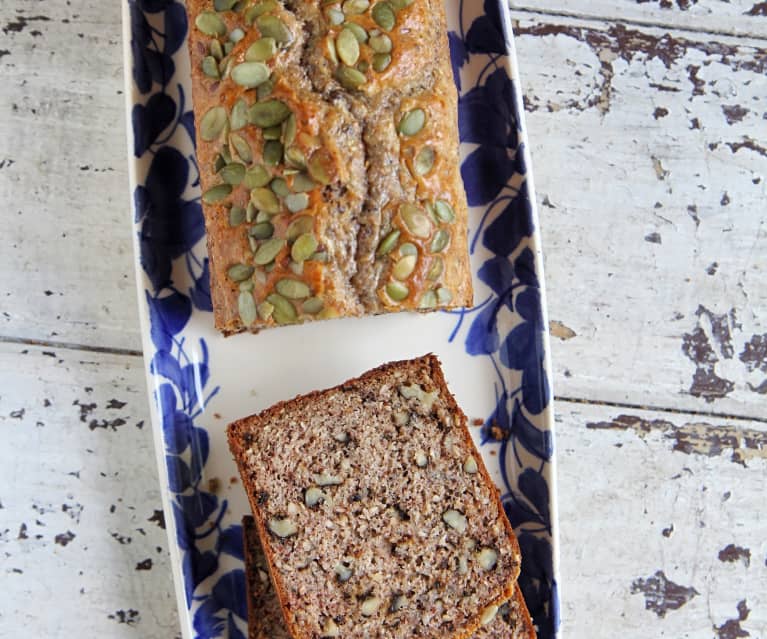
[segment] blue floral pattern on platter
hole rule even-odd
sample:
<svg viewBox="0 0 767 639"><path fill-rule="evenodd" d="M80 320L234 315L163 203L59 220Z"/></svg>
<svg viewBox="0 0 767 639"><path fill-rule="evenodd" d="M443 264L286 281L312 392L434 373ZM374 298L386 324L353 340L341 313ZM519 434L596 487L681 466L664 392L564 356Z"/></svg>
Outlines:
<svg viewBox="0 0 767 639"><path fill-rule="evenodd" d="M130 116L137 174L133 202L138 254L143 276L140 281L150 338L145 349L162 438L172 520L189 618L185 633L200 639L245 638L247 613L241 527L227 516L228 502L206 483L205 468L211 454L210 433L198 420L221 389L212 382L212 361L205 338L192 339L185 331L193 315L212 311L197 167L193 156L194 126L188 91L187 22L184 6L177 0L126 0L130 48L128 54L132 84ZM553 516L553 439L540 261L537 251L536 218L530 192L518 81L512 68L513 48L508 11L501 0L458 0L448 37L451 61L459 96L459 133L466 155L461 167L469 204L482 212L469 237L472 254L483 256L476 275L487 291L473 309L450 312L456 321L446 340L461 343L467 357L487 358L496 373L495 406L482 427L481 445L497 446L503 507L517 533L524 560L519 582L541 639L554 639L559 627L559 604L555 562L556 522Z"/></svg>

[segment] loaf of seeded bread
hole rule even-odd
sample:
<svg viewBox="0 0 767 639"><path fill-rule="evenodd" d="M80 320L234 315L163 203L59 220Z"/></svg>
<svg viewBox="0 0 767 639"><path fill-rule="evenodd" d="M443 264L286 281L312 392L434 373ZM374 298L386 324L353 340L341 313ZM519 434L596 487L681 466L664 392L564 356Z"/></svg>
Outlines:
<svg viewBox="0 0 767 639"><path fill-rule="evenodd" d="M211 270L211 290L216 327L226 334L313 319L381 313L409 309L424 310L472 305L472 291L467 246L467 206L459 171L456 93L449 60L444 9L441 0L274 0L187 0L198 164Z"/></svg>
<svg viewBox="0 0 767 639"><path fill-rule="evenodd" d="M467 430L467 420L447 388L437 359L432 354L418 359L387 364L334 388L293 399L228 425L228 440L243 481L290 634L297 639L340 636L440 638L467 637L495 614L498 606L512 597L520 564L519 549L494 487Z"/></svg>
<svg viewBox="0 0 767 639"><path fill-rule="evenodd" d="M279 602L269 577L267 562L262 549L254 519L250 516L245 516L242 522L243 527L248 613L248 639L290 639ZM478 629L472 636L476 639L535 639L536 634L518 585L511 600L500 605L492 620Z"/></svg>

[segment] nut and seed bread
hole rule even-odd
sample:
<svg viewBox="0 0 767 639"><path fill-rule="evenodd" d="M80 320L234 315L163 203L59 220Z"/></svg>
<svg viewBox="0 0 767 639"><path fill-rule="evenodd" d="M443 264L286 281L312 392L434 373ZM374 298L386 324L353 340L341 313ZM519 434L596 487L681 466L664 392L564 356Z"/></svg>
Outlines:
<svg viewBox="0 0 767 639"><path fill-rule="evenodd" d="M211 290L216 327L226 334L315 319L472 305L472 290L467 245L467 205L459 170L456 93L450 65L442 0L236 0L187 0L197 154L211 270Z"/></svg>
<svg viewBox="0 0 767 639"><path fill-rule="evenodd" d="M255 522L252 516L245 516L242 521L245 561L248 615L248 639L290 639L279 602L269 577L267 563L260 542ZM535 639L536 634L519 587L516 585L513 598L500 606L493 620L479 629L471 636L475 639Z"/></svg>
<svg viewBox="0 0 767 639"><path fill-rule="evenodd" d="M312 393L276 405L259 414L229 424L227 433L230 448L239 468L290 634L297 639L340 636L451 638L468 637L513 595L520 564L518 545L491 480L467 430L467 420L447 388L437 357L429 355L417 359L387 364L332 389Z"/></svg>

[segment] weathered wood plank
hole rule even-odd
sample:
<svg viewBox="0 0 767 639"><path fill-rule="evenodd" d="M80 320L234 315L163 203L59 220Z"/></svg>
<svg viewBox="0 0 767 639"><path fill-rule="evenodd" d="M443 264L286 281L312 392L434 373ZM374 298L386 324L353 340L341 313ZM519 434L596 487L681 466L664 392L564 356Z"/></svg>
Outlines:
<svg viewBox="0 0 767 639"><path fill-rule="evenodd" d="M563 588L563 629L567 637L654 637L727 638L767 636L767 523L763 510L767 457L767 428L763 423L702 418L693 415L652 412L564 402L556 405L561 564Z"/></svg>
<svg viewBox="0 0 767 639"><path fill-rule="evenodd" d="M764 417L767 368L767 207L765 201L767 170L767 96L764 92L767 51L746 40L718 37L715 41L681 38L657 29L628 29L614 24L542 17L517 23L517 41L541 219L556 376L555 392L561 396Z"/></svg>
<svg viewBox="0 0 767 639"><path fill-rule="evenodd" d="M767 37L767 3L756 0L730 0L724 2L714 0L606 0L510 0L512 15L521 17L521 11L537 11L577 17L614 20L688 30L754 37Z"/></svg>
<svg viewBox="0 0 767 639"><path fill-rule="evenodd" d="M0 431L3 443L0 467L0 560L4 593L0 601L0 636L17 636L21 627L29 636L56 637L79 637L87 627L88 636L167 638L176 636L179 630L155 458L141 358L0 344Z"/></svg>
<svg viewBox="0 0 767 639"><path fill-rule="evenodd" d="M88 1L74 3L26 1L0 4L0 73L3 79L0 105L0 199L4 204L3 249L0 253L0 331L2 335L136 349L140 349L129 220L129 198L126 155L120 3Z"/></svg>

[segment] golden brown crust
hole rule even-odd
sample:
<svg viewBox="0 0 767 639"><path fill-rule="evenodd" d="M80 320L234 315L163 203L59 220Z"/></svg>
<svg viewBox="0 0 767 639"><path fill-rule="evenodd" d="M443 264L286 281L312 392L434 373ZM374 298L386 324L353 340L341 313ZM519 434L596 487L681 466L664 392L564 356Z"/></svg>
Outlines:
<svg viewBox="0 0 767 639"><path fill-rule="evenodd" d="M187 5L198 162L210 260L212 298L216 327L226 334L313 319L472 305L472 292L467 246L467 207L459 173L456 92L449 63L444 9L438 0L382 0L336 26L327 21L328 10L343 14L341 3L287 1L288 9L278 0L243 0L234 6L240 10L214 11L213 0L188 0ZM337 40L349 22L366 30L367 41L359 46L358 66L366 64L365 84L355 88L337 80L344 65L337 57ZM254 104L276 100L292 115L265 129L251 113ZM251 48L273 33L265 19L282 26L286 33L265 61L254 56ZM418 133L408 136L397 130L404 115L416 108L426 111L426 123ZM380 6L396 8L396 24L385 33L373 18ZM247 65L259 67L258 86L244 86L233 79ZM421 231L413 235L402 206L418 210ZM385 254L376 249L392 230L401 235ZM391 64L378 72L374 63L379 55L391 56ZM388 54L375 53L370 43L391 48ZM393 178L400 184L396 190L385 186ZM294 250L299 234L304 236L299 250ZM388 148L385 157L371 147ZM221 27L217 36L210 22Z"/></svg>
<svg viewBox="0 0 767 639"><path fill-rule="evenodd" d="M277 417L287 408L306 407L332 393L353 387L358 387L385 374L405 368L411 370L428 369L431 382L436 385L440 398L447 403L447 412L455 417L464 444L476 452L468 430L468 420L448 388L437 357L431 354L416 359L385 364L362 375L330 389L312 392L277 404L258 414L235 421L227 427L227 436L230 449L237 463L247 494L272 575L279 574L274 555L270 547L270 535L267 530L257 490L245 459L252 443L250 433L258 430ZM494 596L483 603L483 607L502 604L514 596L519 569L519 547L510 524L504 513L499 495L478 452L475 459L484 484L492 488L492 495L505 532L513 548L512 554L516 558L515 569ZM296 622L296 617L283 582L276 578L275 587L291 636L300 638L304 636ZM444 636L460 639L470 636L480 627L480 610L476 610L476 617L470 620L460 629L451 633L446 632Z"/></svg>

